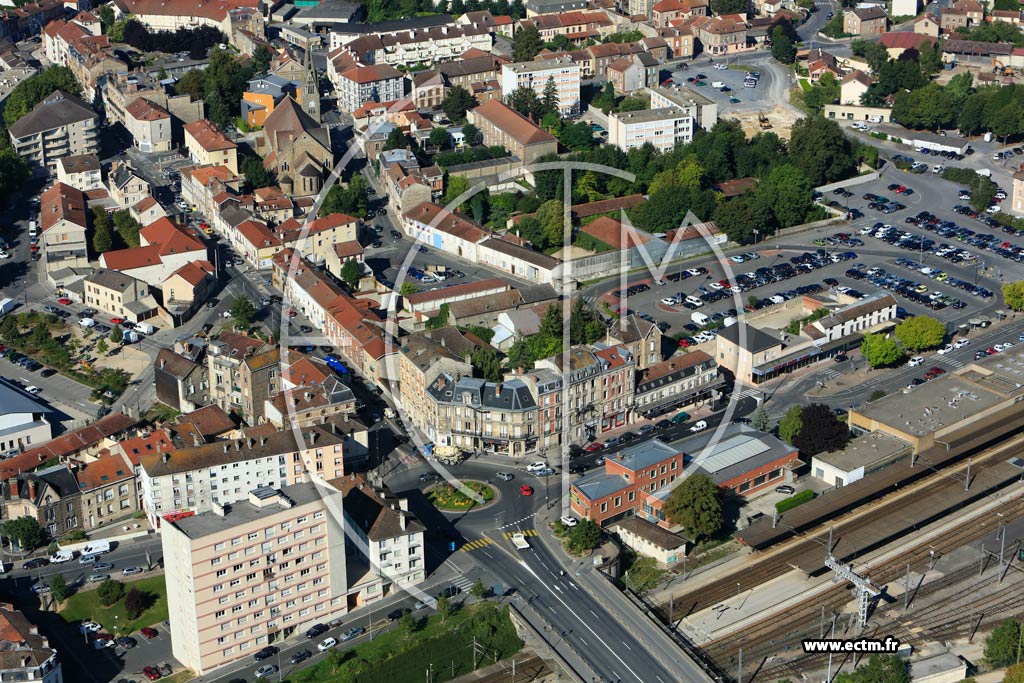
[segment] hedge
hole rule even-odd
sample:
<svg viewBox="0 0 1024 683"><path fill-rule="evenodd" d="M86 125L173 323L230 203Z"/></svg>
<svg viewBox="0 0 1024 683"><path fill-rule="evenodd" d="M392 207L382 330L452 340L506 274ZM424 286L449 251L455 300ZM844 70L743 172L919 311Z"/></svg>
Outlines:
<svg viewBox="0 0 1024 683"><path fill-rule="evenodd" d="M807 502L815 498L817 494L812 490L807 489L792 496L777 502L775 505L777 513L783 513Z"/></svg>

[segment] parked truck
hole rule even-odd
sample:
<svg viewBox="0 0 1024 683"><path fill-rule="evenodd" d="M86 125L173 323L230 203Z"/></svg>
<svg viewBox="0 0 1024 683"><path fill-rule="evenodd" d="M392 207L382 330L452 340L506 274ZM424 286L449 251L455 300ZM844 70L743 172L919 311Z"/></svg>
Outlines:
<svg viewBox="0 0 1024 683"><path fill-rule="evenodd" d="M147 335L151 335L157 330L152 324L148 323L137 323L134 330L142 334Z"/></svg>

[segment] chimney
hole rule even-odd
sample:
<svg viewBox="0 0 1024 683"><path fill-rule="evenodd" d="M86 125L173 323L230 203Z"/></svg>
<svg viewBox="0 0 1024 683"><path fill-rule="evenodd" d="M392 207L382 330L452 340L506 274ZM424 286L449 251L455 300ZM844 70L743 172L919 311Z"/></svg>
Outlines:
<svg viewBox="0 0 1024 683"><path fill-rule="evenodd" d="M407 512L409 507L408 498L401 498L398 502L400 509Z"/></svg>
<svg viewBox="0 0 1024 683"><path fill-rule="evenodd" d="M170 453L164 453L162 456L162 462L165 463L169 462L170 456L171 458Z"/></svg>
<svg viewBox="0 0 1024 683"><path fill-rule="evenodd" d="M199 434L195 433L193 433L193 445L197 447L201 445L201 442Z"/></svg>
<svg viewBox="0 0 1024 683"><path fill-rule="evenodd" d="M18 482L16 478L12 478L7 480L7 484L10 496L13 501L19 498L18 487Z"/></svg>
<svg viewBox="0 0 1024 683"><path fill-rule="evenodd" d="M27 480L28 488L28 496L29 500L34 501L36 497L37 488L36 487L36 480L31 478Z"/></svg>
<svg viewBox="0 0 1024 683"><path fill-rule="evenodd" d="M401 511L399 514L399 521L401 529L405 530L407 526L407 521L405 512Z"/></svg>
<svg viewBox="0 0 1024 683"><path fill-rule="evenodd" d="M268 437L264 436L260 438L260 446L266 446L267 442L267 438Z"/></svg>
<svg viewBox="0 0 1024 683"><path fill-rule="evenodd" d="M230 449L230 443L226 442L223 445L223 451L224 453L228 453Z"/></svg>
<svg viewBox="0 0 1024 683"><path fill-rule="evenodd" d="M310 445L314 444L316 440L316 432L312 431L311 431L307 433L307 438Z"/></svg>
<svg viewBox="0 0 1024 683"><path fill-rule="evenodd" d="M251 450L255 446L256 440L252 438L251 437L248 441L248 448Z"/></svg>
<svg viewBox="0 0 1024 683"><path fill-rule="evenodd" d="M241 439L236 439L234 443L235 445L235 450L237 451L241 451L243 442Z"/></svg>

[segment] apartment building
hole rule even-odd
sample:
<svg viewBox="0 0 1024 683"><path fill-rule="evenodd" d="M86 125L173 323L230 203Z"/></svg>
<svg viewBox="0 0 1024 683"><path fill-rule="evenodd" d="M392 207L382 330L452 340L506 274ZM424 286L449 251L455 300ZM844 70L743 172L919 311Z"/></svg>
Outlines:
<svg viewBox="0 0 1024 683"><path fill-rule="evenodd" d="M131 516L137 511L136 479L134 471L129 460L119 454L109 454L87 463L80 463L74 472L81 491L82 529L90 531Z"/></svg>
<svg viewBox="0 0 1024 683"><path fill-rule="evenodd" d="M717 104L712 100L688 88L678 90L661 86L650 87L651 109L674 107L682 110L694 119L697 125L706 130L710 130L718 121Z"/></svg>
<svg viewBox="0 0 1024 683"><path fill-rule="evenodd" d="M84 279L84 301L88 306L97 308L112 316L121 317L135 321L145 319L142 315L150 307L150 299L155 306L146 283L127 274L101 268L95 271Z"/></svg>
<svg viewBox="0 0 1024 683"><path fill-rule="evenodd" d="M471 375L473 370L468 358L476 346L454 327L444 327L439 329L417 332L401 338L398 362L399 374L400 406L403 412L403 420L408 420L431 439L435 438L437 424L428 419L432 412L428 410L426 389L440 375L456 376Z"/></svg>
<svg viewBox="0 0 1024 683"><path fill-rule="evenodd" d="M521 87L532 89L539 97L543 97L544 91L549 81L553 81L557 89L559 111L564 116L578 112L580 103L580 67L567 57L506 64L502 64L501 79L501 90L506 96Z"/></svg>
<svg viewBox="0 0 1024 683"><path fill-rule="evenodd" d="M57 537L82 527L81 491L73 473L67 464L59 464L28 472L13 474L3 484L4 519L15 519L24 515L35 519L51 537Z"/></svg>
<svg viewBox="0 0 1024 683"><path fill-rule="evenodd" d="M48 441L52 435L52 426L48 418L53 411L39 400L5 378L0 378L0 450L6 453L13 450L22 451Z"/></svg>
<svg viewBox="0 0 1024 683"><path fill-rule="evenodd" d="M206 359L210 401L221 407L226 413L234 413L251 426L257 424L264 415L265 401L278 393L280 389L280 370L279 351L277 347L239 333L225 331L207 345Z"/></svg>
<svg viewBox="0 0 1024 683"><path fill-rule="evenodd" d="M244 10L255 6L254 0L115 0L112 5L118 18L129 15L150 29L156 31L173 31L179 28L192 28L202 26L208 26L219 29L228 35L232 34L231 27L232 13L236 10Z"/></svg>
<svg viewBox="0 0 1024 683"><path fill-rule="evenodd" d="M568 383L569 404L561 407L567 423L563 426L565 436L572 443L582 444L593 440L601 434L632 422L635 385L635 362L628 349L616 346L573 346L567 355L561 354L535 362L536 368L547 369L560 374L563 382Z"/></svg>
<svg viewBox="0 0 1024 683"><path fill-rule="evenodd" d="M625 347L634 359L636 370L641 371L662 361L664 355L663 351L664 335L657 325L641 318L634 314L629 314L609 327L605 340L605 345Z"/></svg>
<svg viewBox="0 0 1024 683"><path fill-rule="evenodd" d="M10 604L0 602L0 653L0 680L24 683L63 683L62 668L57 651L50 645L46 636L41 635L37 626L33 624L19 611Z"/></svg>
<svg viewBox="0 0 1024 683"><path fill-rule="evenodd" d="M564 36L569 40L577 44L592 39L596 39L611 34L615 29L614 23L605 12L566 11L539 15L519 21L519 28L534 27L538 30L543 41L547 42L553 40L558 36Z"/></svg>
<svg viewBox="0 0 1024 683"><path fill-rule="evenodd" d="M56 182L41 194L39 219L41 234L40 244L43 255L45 272L50 274L65 268L88 268L87 217L87 200L84 192L61 182Z"/></svg>
<svg viewBox="0 0 1024 683"><path fill-rule="evenodd" d="M535 452L537 447L537 407L527 384L517 378L501 382L491 382L468 376L456 377L441 374L427 388L427 412L436 428L435 444L458 447L463 451L515 457L521 457Z"/></svg>
<svg viewBox="0 0 1024 683"><path fill-rule="evenodd" d="M57 167L57 182L61 183L83 192L99 189L103 187L103 181L98 154L83 154L63 157L58 160Z"/></svg>
<svg viewBox="0 0 1024 683"><path fill-rule="evenodd" d="M264 486L277 488L311 480L310 473L321 479L344 475L343 448L346 437L333 424L308 426L301 433L301 442L296 442L296 434L291 430L279 431L252 437L213 441L183 448L145 454L140 457L140 472L143 508L154 527L187 514L200 514L210 511L217 505L226 506L246 498L252 489Z"/></svg>
<svg viewBox="0 0 1024 683"><path fill-rule="evenodd" d="M696 32L696 36L705 52L713 56L737 53L748 49L752 49L754 45L748 45L747 26L746 19L741 14L730 14L718 16L701 16L694 19L691 24Z"/></svg>
<svg viewBox="0 0 1024 683"><path fill-rule="evenodd" d="M483 24L472 23L463 25L452 24L388 32L374 35L365 35L345 44L345 48L354 54L367 57L369 63L380 65L391 65L424 66L457 59L468 50L475 49L489 54L493 46L492 30Z"/></svg>
<svg viewBox="0 0 1024 683"><path fill-rule="evenodd" d="M126 108L126 126L133 139L134 144L141 152L165 152L171 150L172 142L171 115L166 109L140 96Z"/></svg>
<svg viewBox="0 0 1024 683"><path fill-rule="evenodd" d="M347 612L344 592L347 584L345 547L341 525L341 493L329 495L310 482L281 487L252 487L242 499L229 505L217 504L209 511L164 523L161 533L174 657L193 671L201 675L238 660L250 662L253 654L264 646L280 643L293 634Z"/></svg>
<svg viewBox="0 0 1024 683"><path fill-rule="evenodd" d="M68 156L97 153L99 149L98 136L98 117L88 104L79 98L57 90L38 103L33 110L8 127L11 143L16 153L25 160L35 175L56 174L57 159Z"/></svg>
<svg viewBox="0 0 1024 683"><path fill-rule="evenodd" d="M344 428L354 428L354 422L348 419L356 414L356 398L351 388L343 382L325 362L317 358L304 356L295 352L289 352L287 365L282 368L281 379L281 391L271 399L266 400L265 419L279 429L297 426L302 427L329 422L338 426L338 419L344 418ZM362 443L346 443L345 456L354 456L351 449L361 450L366 447L365 429L361 429ZM348 438L353 435L343 429L342 433Z"/></svg>
<svg viewBox="0 0 1024 683"><path fill-rule="evenodd" d="M368 66L357 66L336 74L331 78L337 91L337 106L341 112L353 112L367 102L393 102L403 98L405 91L405 76L389 64ZM335 62L329 62L330 66Z"/></svg>
<svg viewBox="0 0 1024 683"><path fill-rule="evenodd" d="M502 145L526 164L532 163L539 157L557 152L558 143L554 136L537 126L531 121L500 101L490 100L468 111L468 120L480 130L485 144L489 146Z"/></svg>
<svg viewBox="0 0 1024 683"><path fill-rule="evenodd" d="M714 399L716 391L720 390L724 382L719 374L717 365L711 356L701 351L692 351L646 367L637 373L635 393L635 411L646 418L653 418L678 409L699 406Z"/></svg>
<svg viewBox="0 0 1024 683"><path fill-rule="evenodd" d="M888 25L888 17L883 8L875 6L851 8L843 13L843 32L855 36L873 35L880 36L886 32ZM966 25L966 13L959 13L956 18L963 21L957 21L957 26ZM943 26L946 26L947 11L943 11Z"/></svg>
<svg viewBox="0 0 1024 683"><path fill-rule="evenodd" d="M200 119L188 124L184 127L184 141L190 157L198 165L221 165L226 167L234 174L238 176L237 145L228 139L225 134L207 119Z"/></svg>
<svg viewBox="0 0 1024 683"><path fill-rule="evenodd" d="M608 116L608 143L627 151L649 143L662 152L670 151L679 143L688 144L694 136L695 120L685 111L676 107L667 107L655 109L614 113Z"/></svg>
<svg viewBox="0 0 1024 683"><path fill-rule="evenodd" d="M332 213L308 222L295 218L289 218L276 226L275 231L283 246L299 250L305 258L315 263L323 263L336 245L356 241L359 233L359 221L354 217L340 213Z"/></svg>

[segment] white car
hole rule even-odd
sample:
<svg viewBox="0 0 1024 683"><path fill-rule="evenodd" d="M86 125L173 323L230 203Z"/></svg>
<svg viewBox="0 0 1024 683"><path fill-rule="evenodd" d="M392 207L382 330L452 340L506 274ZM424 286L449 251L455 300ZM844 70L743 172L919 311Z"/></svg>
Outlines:
<svg viewBox="0 0 1024 683"><path fill-rule="evenodd" d="M908 366L912 367L916 367L922 365L926 359L920 356L916 356L911 358L908 362Z"/></svg>
<svg viewBox="0 0 1024 683"><path fill-rule="evenodd" d="M738 264L741 263L745 262L747 260L745 256L741 255L735 255L731 257L730 258L731 261Z"/></svg>
<svg viewBox="0 0 1024 683"><path fill-rule="evenodd" d="M697 269L688 269L686 272L691 276L697 276L701 275L701 271Z"/></svg>
<svg viewBox="0 0 1024 683"><path fill-rule="evenodd" d="M662 299L661 298L661 303L667 306L671 306L676 304L676 301L674 297L666 297Z"/></svg>
<svg viewBox="0 0 1024 683"><path fill-rule="evenodd" d="M1003 352L1009 347L1005 344L995 344L993 348L998 352Z"/></svg>
<svg viewBox="0 0 1024 683"><path fill-rule="evenodd" d="M570 516L564 516L560 518L560 520L564 526L571 528L577 525L578 521L574 518Z"/></svg>
<svg viewBox="0 0 1024 683"><path fill-rule="evenodd" d="M7 259L12 258L12 254L10 252L6 251L0 251L0 259Z"/></svg>
<svg viewBox="0 0 1024 683"><path fill-rule="evenodd" d="M953 351L955 347L951 344L948 344L938 351L938 355L944 355L949 353Z"/></svg>
<svg viewBox="0 0 1024 683"><path fill-rule="evenodd" d="M698 432L702 431L707 428L707 421L701 420L692 425L689 429L690 432Z"/></svg>
<svg viewBox="0 0 1024 683"><path fill-rule="evenodd" d="M716 63L714 66L715 69L727 69L728 67L727 65L720 63Z"/></svg>
<svg viewBox="0 0 1024 683"><path fill-rule="evenodd" d="M272 664L260 666L255 672L255 678L262 678L270 676L277 672L277 666Z"/></svg>
<svg viewBox="0 0 1024 683"><path fill-rule="evenodd" d="M100 624L90 621L85 621L80 626L80 633L93 632L98 632L102 630L102 626Z"/></svg>
<svg viewBox="0 0 1024 683"><path fill-rule="evenodd" d="M39 394L41 390L39 387L32 385L27 387L26 387L25 391L30 394L35 395Z"/></svg>
<svg viewBox="0 0 1024 683"><path fill-rule="evenodd" d="M326 651L332 648L337 645L336 639L332 637L328 637L319 643L317 647L320 652Z"/></svg>
<svg viewBox="0 0 1024 683"><path fill-rule="evenodd" d="M996 204L993 204L986 209L986 213L990 214L994 214L1000 212L1001 210L1000 206Z"/></svg>
<svg viewBox="0 0 1024 683"><path fill-rule="evenodd" d="M724 289L724 286L718 282L714 281L708 284L709 287L714 290L720 290Z"/></svg>
<svg viewBox="0 0 1024 683"><path fill-rule="evenodd" d="M953 345L955 349L959 349L967 346L971 343L969 339L960 339L955 341Z"/></svg>

